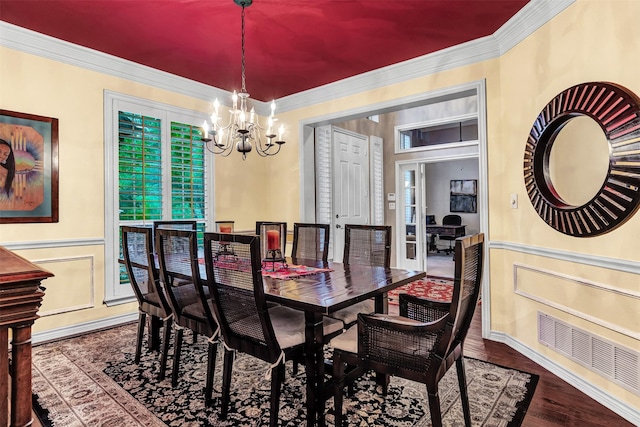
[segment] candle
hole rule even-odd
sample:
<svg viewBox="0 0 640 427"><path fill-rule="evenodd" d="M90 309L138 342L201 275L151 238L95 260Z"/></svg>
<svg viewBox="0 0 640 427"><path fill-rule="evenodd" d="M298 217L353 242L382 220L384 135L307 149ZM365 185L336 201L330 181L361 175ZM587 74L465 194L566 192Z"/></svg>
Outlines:
<svg viewBox="0 0 640 427"><path fill-rule="evenodd" d="M221 225L220 228L220 232L223 233L231 233L232 231L232 227L229 225Z"/></svg>
<svg viewBox="0 0 640 427"><path fill-rule="evenodd" d="M279 231L277 230L267 230L267 249L270 250L276 250L280 249L280 241L279 243L280 238Z"/></svg>

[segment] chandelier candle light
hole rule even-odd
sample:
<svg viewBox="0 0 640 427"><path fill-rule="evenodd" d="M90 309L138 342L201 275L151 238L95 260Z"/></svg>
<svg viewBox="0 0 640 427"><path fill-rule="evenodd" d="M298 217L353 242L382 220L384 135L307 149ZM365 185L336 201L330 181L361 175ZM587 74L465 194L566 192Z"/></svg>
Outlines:
<svg viewBox="0 0 640 427"><path fill-rule="evenodd" d="M243 159L246 159L246 154L252 151L254 144L257 153L262 157L272 156L278 153L285 142L283 138L284 126L280 125L277 136L274 132L274 125L277 120L275 116L276 101L271 102L271 111L266 128L260 125L253 106L249 112L247 102L250 96L246 89L245 82L245 8L252 4L252 0L232 0L238 5L242 7L241 31L242 49L242 85L241 92L233 91L229 122L225 127L219 124L220 118L218 112L220 104L217 97L213 103L213 112L211 116L211 125L206 120L203 125L203 135L202 140L209 151L226 157L232 152L234 145L237 151L242 153ZM264 135L264 141L262 131L266 131Z"/></svg>

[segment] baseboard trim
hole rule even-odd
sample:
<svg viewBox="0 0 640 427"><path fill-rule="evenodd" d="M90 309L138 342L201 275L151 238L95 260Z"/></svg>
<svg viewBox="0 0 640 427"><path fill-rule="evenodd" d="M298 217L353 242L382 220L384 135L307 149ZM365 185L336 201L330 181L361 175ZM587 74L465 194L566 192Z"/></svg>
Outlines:
<svg viewBox="0 0 640 427"><path fill-rule="evenodd" d="M138 317L138 312L125 314L97 320L82 323L32 334L32 344L39 344L79 335L86 333L93 332L101 329L105 329L127 323L137 321Z"/></svg>
<svg viewBox="0 0 640 427"><path fill-rule="evenodd" d="M492 331L488 339L506 344L507 345L581 391L601 404L635 425L640 425L640 411L636 408L627 403L620 400L589 382L555 362L508 335L503 333Z"/></svg>

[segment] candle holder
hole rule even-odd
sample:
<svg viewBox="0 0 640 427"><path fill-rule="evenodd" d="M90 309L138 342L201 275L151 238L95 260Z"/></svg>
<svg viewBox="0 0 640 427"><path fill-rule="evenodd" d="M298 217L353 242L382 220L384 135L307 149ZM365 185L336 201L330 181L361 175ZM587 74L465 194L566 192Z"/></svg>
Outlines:
<svg viewBox="0 0 640 427"><path fill-rule="evenodd" d="M221 256L236 256L235 252L233 249L232 242L220 240L219 243L220 247L216 253L216 259ZM234 221L215 221L215 225L217 233L226 234L232 234L234 231Z"/></svg>
<svg viewBox="0 0 640 427"><path fill-rule="evenodd" d="M285 254L286 240L286 223L282 222L263 222L260 226L261 252L263 259L263 263L271 263L271 271L275 271L275 266L277 262L282 263L284 268L288 268L284 254Z"/></svg>

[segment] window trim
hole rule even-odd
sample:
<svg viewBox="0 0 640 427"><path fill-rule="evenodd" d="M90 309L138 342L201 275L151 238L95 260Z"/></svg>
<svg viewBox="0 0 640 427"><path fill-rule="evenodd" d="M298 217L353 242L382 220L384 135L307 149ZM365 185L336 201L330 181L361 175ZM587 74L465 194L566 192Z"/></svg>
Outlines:
<svg viewBox="0 0 640 427"><path fill-rule="evenodd" d="M479 139L473 140L447 143L417 147L406 149L401 149L401 132L421 128L443 125L451 123L456 123L472 119L478 119L478 112L476 111L470 113L431 120L394 126L394 154L413 153L418 152L440 150L442 149L475 146L479 145Z"/></svg>
<svg viewBox="0 0 640 427"><path fill-rule="evenodd" d="M117 208L118 204L118 146L117 142L118 138L118 111L126 111L139 113L155 117L163 118L163 127L170 127L170 121L195 124L203 122L207 118L207 114L154 101L105 90L103 103L104 121L104 189L105 193L104 220L104 234L105 238L104 257L104 303L109 306L136 301L131 287L120 286L119 281L118 267L119 247L119 224ZM214 168L213 155L205 149L206 162L205 179L209 184L206 189L206 196L208 200L206 219L208 228L214 219L213 215L215 211L214 184L212 178L214 174ZM165 152L170 142L170 132L163 132L162 148Z"/></svg>

